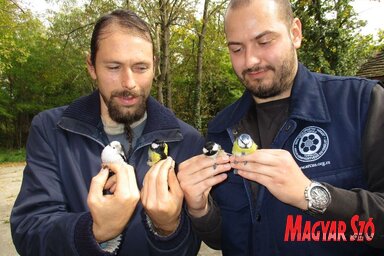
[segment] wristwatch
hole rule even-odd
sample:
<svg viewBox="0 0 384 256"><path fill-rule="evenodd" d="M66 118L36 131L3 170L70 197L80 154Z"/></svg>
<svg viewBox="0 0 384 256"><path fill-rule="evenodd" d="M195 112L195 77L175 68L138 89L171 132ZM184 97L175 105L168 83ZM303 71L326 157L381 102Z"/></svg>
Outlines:
<svg viewBox="0 0 384 256"><path fill-rule="evenodd" d="M331 195L327 188L323 185L320 183L312 180L309 186L305 188L304 194L305 198L308 202L308 212L311 214L322 214L324 213L331 202Z"/></svg>

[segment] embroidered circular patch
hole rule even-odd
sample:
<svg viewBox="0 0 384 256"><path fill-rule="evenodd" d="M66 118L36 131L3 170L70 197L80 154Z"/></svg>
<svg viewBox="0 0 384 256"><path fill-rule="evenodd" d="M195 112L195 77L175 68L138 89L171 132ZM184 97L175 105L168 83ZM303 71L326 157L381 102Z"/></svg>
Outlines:
<svg viewBox="0 0 384 256"><path fill-rule="evenodd" d="M316 161L324 155L328 148L329 143L329 139L327 133L322 129L318 127L314 126L310 126L303 129L299 134L294 141L292 148L293 153L296 158L297 159L303 162L307 162Z"/></svg>

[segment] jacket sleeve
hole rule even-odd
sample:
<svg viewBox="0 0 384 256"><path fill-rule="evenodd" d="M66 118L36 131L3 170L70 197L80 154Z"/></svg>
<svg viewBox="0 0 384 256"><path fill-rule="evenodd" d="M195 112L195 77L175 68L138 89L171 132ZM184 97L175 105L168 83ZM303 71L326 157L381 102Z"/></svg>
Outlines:
<svg viewBox="0 0 384 256"><path fill-rule="evenodd" d="M217 250L221 250L221 217L219 208L213 200L211 196L209 196L209 210L206 215L199 218L195 218L192 216L190 216L193 228L196 233L207 245L213 249Z"/></svg>
<svg viewBox="0 0 384 256"><path fill-rule="evenodd" d="M325 184L330 191L332 197L332 201L323 217L330 219L342 219L350 222L353 215L359 215L359 220L368 221L371 217L374 224L375 232L373 240L369 244L375 247L384 248L384 225L381 224L384 217L384 126L384 88L377 84L373 89L368 115L367 121L363 138L363 146L362 153L364 164L364 172L368 185L367 190L359 189L345 190ZM356 229L351 232L356 233ZM355 228L359 228L357 224Z"/></svg>
<svg viewBox="0 0 384 256"><path fill-rule="evenodd" d="M179 226L175 232L169 236L165 237L161 237L153 233L146 220L143 216L144 226L145 224L149 244L152 255L164 255L190 256L197 255L200 247L201 241L194 233L191 227L190 221L185 212L184 208L180 217L180 222Z"/></svg>
<svg viewBox="0 0 384 256"><path fill-rule="evenodd" d="M74 213L68 209L67 199L62 188L62 181L58 170L54 144L55 139L52 135L52 132L55 127L49 125L44 115L40 114L33 119L31 126L27 144L27 164L24 170L21 189L13 207L10 220L12 236L15 247L20 255L81 255L77 249L83 244L87 245L86 241L92 240L94 237L82 237L78 235L78 239L75 243L75 230L86 230L91 220L87 222L81 221L87 214L86 212ZM95 240L91 246L96 253L92 255L102 255L103 251L99 248ZM85 243L80 239L84 239Z"/></svg>

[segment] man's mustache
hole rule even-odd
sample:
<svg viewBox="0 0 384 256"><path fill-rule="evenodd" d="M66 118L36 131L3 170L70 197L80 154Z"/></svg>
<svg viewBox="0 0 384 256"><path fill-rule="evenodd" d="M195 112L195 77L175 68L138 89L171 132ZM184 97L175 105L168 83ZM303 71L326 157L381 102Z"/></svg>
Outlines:
<svg viewBox="0 0 384 256"><path fill-rule="evenodd" d="M111 98L116 97L138 97L142 95L138 92L134 91L123 90L125 91L116 91L111 93Z"/></svg>
<svg viewBox="0 0 384 256"><path fill-rule="evenodd" d="M258 72L262 70L270 70L274 71L275 70L272 66L268 65L266 66L255 66L251 68L249 68L245 70L242 72L242 76L245 77L246 74L254 72Z"/></svg>

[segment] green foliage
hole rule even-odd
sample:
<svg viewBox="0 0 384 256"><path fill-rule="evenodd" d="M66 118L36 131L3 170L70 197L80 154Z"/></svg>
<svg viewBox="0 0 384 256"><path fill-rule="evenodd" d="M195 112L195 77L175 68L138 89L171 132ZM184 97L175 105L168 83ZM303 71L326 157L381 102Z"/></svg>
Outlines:
<svg viewBox="0 0 384 256"><path fill-rule="evenodd" d="M243 91L243 87L233 72L229 57L222 25L224 8L210 18L204 43L203 68L201 104L201 109L202 133L206 131L208 121L213 118L216 114L226 106L239 98ZM194 113L196 92L196 75L198 34L201 26L201 20L195 18L190 22L184 26L178 27L172 31L172 37L171 48L173 52L171 63L172 70L171 70L174 94L174 105L173 109L180 118L191 124L194 124ZM211 9L216 7L214 4Z"/></svg>
<svg viewBox="0 0 384 256"><path fill-rule="evenodd" d="M21 162L25 161L26 154L25 149L26 148L22 148L20 149L13 150L7 149L0 149L0 163L15 162Z"/></svg>
<svg viewBox="0 0 384 256"><path fill-rule="evenodd" d="M371 35L365 36L360 34L360 30L366 25L366 22L357 19L357 15L350 4L352 0L340 0L330 1L326 0L308 1L296 0L292 2L295 13L301 20L303 27L303 40L301 49L299 51L299 60L303 63L310 69L317 72L339 75L355 75L359 67L372 55L375 43Z"/></svg>

